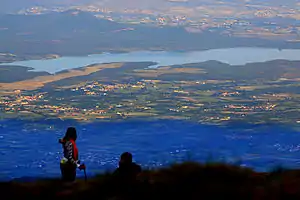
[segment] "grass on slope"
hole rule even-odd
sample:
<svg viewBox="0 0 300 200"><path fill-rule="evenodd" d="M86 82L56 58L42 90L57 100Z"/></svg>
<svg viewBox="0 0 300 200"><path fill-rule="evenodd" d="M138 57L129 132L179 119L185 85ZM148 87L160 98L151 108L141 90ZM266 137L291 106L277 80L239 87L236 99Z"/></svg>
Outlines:
<svg viewBox="0 0 300 200"><path fill-rule="evenodd" d="M142 200L173 199L244 199L300 199L300 171L294 170L279 170L268 173L259 173L255 172L250 169L222 164L209 164L203 165L196 163L188 162L190 163L177 164L167 168L150 171L144 171L137 177L137 181L133 184L123 183L115 180L111 174L106 174L100 175L91 179L86 182L79 180L71 186L64 185L58 180L42 180L31 183L22 183L12 182L0 184L1 199L65 199L87 199L138 199Z"/></svg>

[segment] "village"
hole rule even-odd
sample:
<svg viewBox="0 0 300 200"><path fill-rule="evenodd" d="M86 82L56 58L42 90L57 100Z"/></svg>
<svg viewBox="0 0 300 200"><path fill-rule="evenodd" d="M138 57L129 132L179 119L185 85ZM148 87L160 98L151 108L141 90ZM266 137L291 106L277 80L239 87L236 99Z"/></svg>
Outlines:
<svg viewBox="0 0 300 200"><path fill-rule="evenodd" d="M20 118L49 118L72 119L82 121L137 118L167 118L184 119L208 123L221 123L237 119L247 118L247 116L253 116L258 113L264 113L271 112L275 109L279 102L288 98L273 94L270 98L266 99L264 95L252 97L252 100L246 99L241 103L241 92L237 91L224 91L212 90L198 91L194 85L208 84L200 81L190 82L186 82L185 85L173 83L165 81L151 80L142 80L128 84L122 83L101 84L97 81L88 82L80 85L65 89L59 89L55 92L50 93L46 92L28 92L17 91L13 94L5 96L0 96L0 109L2 119L11 117ZM268 101L271 97L280 99Z"/></svg>

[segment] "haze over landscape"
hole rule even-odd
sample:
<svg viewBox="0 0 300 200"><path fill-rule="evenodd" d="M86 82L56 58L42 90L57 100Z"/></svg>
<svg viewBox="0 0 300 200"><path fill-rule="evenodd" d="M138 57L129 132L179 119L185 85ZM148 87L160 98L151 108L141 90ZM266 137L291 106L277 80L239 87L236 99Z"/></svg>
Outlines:
<svg viewBox="0 0 300 200"><path fill-rule="evenodd" d="M135 161L144 167L158 168L190 159L197 162L206 162L208 158L218 162L228 163L250 168L259 172L265 172L278 165L295 169L300 167L299 153L300 109L300 4L298 0L113 0L1 0L0 5L0 181L24 177L60 177L59 163L62 156L61 147L57 142L68 126L77 127L80 160L87 163L89 176L115 168L118 164L118 157L122 152L131 151L135 156Z"/></svg>
<svg viewBox="0 0 300 200"><path fill-rule="evenodd" d="M112 8L127 8L148 9L152 8L158 10L162 8L169 7L176 5L190 6L201 5L206 3L213 4L218 4L229 5L236 4L242 6L246 4L255 4L263 6L267 5L270 6L289 6L293 8L299 3L297 0L284 1L282 0L269 0L265 1L255 0L214 0L210 1L206 0L155 0L151 1L143 0L86 0L51 0L53 1L45 0L3 0L1 7L3 11L12 10L17 10L21 8L27 7L40 6L73 6L91 4L104 6Z"/></svg>

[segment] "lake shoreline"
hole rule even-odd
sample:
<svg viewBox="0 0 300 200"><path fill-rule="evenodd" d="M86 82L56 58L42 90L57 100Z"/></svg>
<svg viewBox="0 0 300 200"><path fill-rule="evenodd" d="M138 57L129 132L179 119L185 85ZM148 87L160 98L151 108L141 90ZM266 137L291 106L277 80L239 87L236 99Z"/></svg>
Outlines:
<svg viewBox="0 0 300 200"><path fill-rule="evenodd" d="M127 53L111 53L91 54L84 56L71 56L61 57L54 59L34 60L20 61L8 63L1 63L0 66L11 66L15 65L20 66L30 67L34 69L33 71L42 71L50 73L56 73L63 70L74 69L94 64L108 63L137 62L153 62L159 64L148 67L150 68L155 68L161 66L180 65L190 63L199 63L211 60L215 60L221 62L233 65L242 65L255 62L263 62L280 59L287 60L300 60L299 56L300 50L296 49L284 49L260 48L245 47L246 48L213 49L201 51L131 51Z"/></svg>
<svg viewBox="0 0 300 200"><path fill-rule="evenodd" d="M8 61L10 60L9 58L5 61L0 60L0 66L6 64L17 62L20 62L32 60L49 60L64 57L78 57L94 55L107 54L105 53L114 54L120 54L125 53L149 51L156 52L187 52L204 51L220 49L224 49L243 48L254 48L269 49L288 50L286 49L296 50L300 49L300 47L296 45L290 45L287 47L277 47L272 45L260 46L259 45L255 46L245 46L237 45L232 47L230 46L226 47L206 48L192 48L183 50L163 48L159 49L154 48L144 49L121 50L106 50L100 51L96 53L86 52L87 53L60 54L50 53L43 55L17 55L6 53L1 53L4 55L6 54L7 56L14 57L18 57L18 59L12 61ZM31 58L35 58L33 57L37 57L40 59L31 59ZM26 60L26 56L30 58L27 59Z"/></svg>

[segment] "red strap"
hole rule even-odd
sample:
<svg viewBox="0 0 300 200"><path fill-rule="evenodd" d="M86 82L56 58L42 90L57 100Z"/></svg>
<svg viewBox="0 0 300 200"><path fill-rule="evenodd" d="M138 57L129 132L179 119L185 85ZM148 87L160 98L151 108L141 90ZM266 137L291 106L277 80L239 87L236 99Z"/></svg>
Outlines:
<svg viewBox="0 0 300 200"><path fill-rule="evenodd" d="M78 159L78 151L75 141L71 140L69 141L72 143L73 147L73 158L76 162Z"/></svg>

